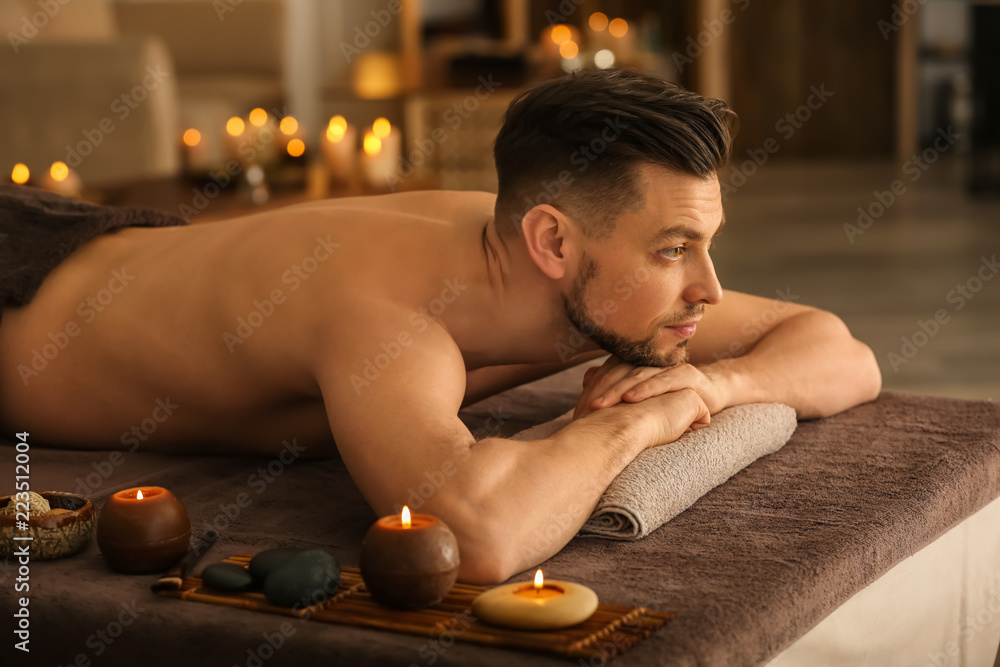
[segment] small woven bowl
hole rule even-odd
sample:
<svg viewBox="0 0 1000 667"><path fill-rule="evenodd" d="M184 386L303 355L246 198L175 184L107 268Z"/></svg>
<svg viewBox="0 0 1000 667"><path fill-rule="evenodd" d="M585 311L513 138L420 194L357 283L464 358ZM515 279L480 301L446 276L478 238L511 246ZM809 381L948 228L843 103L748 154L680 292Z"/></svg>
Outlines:
<svg viewBox="0 0 1000 667"><path fill-rule="evenodd" d="M71 512L54 515L28 517L28 531L16 529L16 515L0 515L0 556L11 556L24 545L28 545L30 558L40 560L54 559L78 553L89 544L95 532L97 512L90 499L76 494L51 491L39 493L49 502L51 509L65 509ZM0 507L5 507L10 500L9 496L0 496ZM32 540L14 540L14 536L32 536Z"/></svg>

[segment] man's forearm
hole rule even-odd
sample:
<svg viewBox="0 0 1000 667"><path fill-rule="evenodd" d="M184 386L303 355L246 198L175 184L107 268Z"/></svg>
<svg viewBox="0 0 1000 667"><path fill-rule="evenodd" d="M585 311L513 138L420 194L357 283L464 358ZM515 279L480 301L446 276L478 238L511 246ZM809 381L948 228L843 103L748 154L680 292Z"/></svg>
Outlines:
<svg viewBox="0 0 1000 667"><path fill-rule="evenodd" d="M496 583L553 555L573 537L590 515L604 491L621 471L648 443L648 438L632 417L632 406L623 405L598 412L573 422L546 439L526 442L487 437L477 443L440 500L433 511L449 513L445 507L457 502L461 509L454 529L462 551L461 579L475 582Z"/></svg>
<svg viewBox="0 0 1000 667"><path fill-rule="evenodd" d="M756 402L780 402L795 408L800 420L832 415L858 404L876 398L881 388L881 375L873 353L867 346L852 337L844 323L833 314L823 311L811 311L792 317L776 326L745 355L712 363L700 368L723 389L727 406Z"/></svg>

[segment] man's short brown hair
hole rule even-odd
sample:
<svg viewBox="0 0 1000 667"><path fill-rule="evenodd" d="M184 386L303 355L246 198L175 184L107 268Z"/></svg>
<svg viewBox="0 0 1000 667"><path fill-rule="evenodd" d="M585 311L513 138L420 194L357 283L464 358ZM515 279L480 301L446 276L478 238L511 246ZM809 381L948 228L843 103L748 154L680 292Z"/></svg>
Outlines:
<svg viewBox="0 0 1000 667"><path fill-rule="evenodd" d="M589 238L604 238L612 232L614 220L628 210L641 210L645 204L637 167L646 162L707 179L727 162L737 125L736 115L722 100L706 98L654 76L623 70L584 69L542 84L519 95L510 105L494 144L494 156L498 177L496 216L499 232L505 235L519 232L522 216L535 205L549 203L571 216Z"/></svg>

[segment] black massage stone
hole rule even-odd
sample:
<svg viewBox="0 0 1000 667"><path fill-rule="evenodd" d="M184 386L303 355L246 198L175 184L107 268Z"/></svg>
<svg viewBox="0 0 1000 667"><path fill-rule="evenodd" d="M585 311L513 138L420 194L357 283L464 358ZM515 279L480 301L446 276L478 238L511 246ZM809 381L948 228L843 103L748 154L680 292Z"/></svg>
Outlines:
<svg viewBox="0 0 1000 667"><path fill-rule="evenodd" d="M291 548L275 548L260 552L252 558L249 564L249 573L259 582L264 582L270 573L278 569L295 556L304 552L306 550Z"/></svg>
<svg viewBox="0 0 1000 667"><path fill-rule="evenodd" d="M335 558L322 550L306 550L294 556L268 575L264 585L264 593L268 603L279 606L301 608L323 602L337 591L340 583L340 568Z"/></svg>
<svg viewBox="0 0 1000 667"><path fill-rule="evenodd" d="M205 567L201 575L203 583L207 586L220 591L238 593L254 588L254 580L250 573L244 568L235 564L223 563L215 563Z"/></svg>

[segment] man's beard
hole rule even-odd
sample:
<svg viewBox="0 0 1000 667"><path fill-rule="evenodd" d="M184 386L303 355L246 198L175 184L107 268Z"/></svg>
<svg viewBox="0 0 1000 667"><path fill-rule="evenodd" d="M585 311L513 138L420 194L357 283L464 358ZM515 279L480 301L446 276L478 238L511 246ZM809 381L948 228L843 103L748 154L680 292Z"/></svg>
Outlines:
<svg viewBox="0 0 1000 667"><path fill-rule="evenodd" d="M665 353L657 351L657 340L661 335L662 327L689 320L704 311L692 306L679 318L674 317L656 327L650 335L641 339L632 339L609 330L598 325L586 306L586 286L597 274L597 264L593 259L584 254L580 271L574 280L569 296L562 295L564 313L571 323L582 333L590 338L602 349L635 366L671 367L688 362L689 357L688 340L685 339Z"/></svg>

